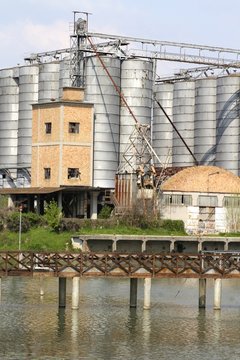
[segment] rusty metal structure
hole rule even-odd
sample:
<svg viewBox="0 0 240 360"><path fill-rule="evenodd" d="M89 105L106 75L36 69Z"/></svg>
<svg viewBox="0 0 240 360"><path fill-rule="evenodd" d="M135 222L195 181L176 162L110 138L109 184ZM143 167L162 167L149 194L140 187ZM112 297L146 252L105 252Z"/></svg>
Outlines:
<svg viewBox="0 0 240 360"><path fill-rule="evenodd" d="M233 252L225 253L207 253L191 254L169 253L148 254L142 253L135 254L119 253L88 253L84 252L78 253L50 253L44 252L40 253L32 252L0 251L0 276L37 276L42 275L60 277L115 277L138 278L240 278L240 253Z"/></svg>

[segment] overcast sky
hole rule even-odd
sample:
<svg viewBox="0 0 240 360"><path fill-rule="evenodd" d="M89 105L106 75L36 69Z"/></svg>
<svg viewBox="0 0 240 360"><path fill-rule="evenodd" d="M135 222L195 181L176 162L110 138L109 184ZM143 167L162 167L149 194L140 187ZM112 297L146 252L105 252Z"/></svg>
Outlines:
<svg viewBox="0 0 240 360"><path fill-rule="evenodd" d="M1 5L0 14L0 41L1 47L0 68L9 67L24 63L23 58L33 52L39 52L69 47L69 25L73 20L72 10L91 12L89 27L90 31L154 39L201 44L224 47L239 48L239 26L240 0L117 0L0 0Z"/></svg>

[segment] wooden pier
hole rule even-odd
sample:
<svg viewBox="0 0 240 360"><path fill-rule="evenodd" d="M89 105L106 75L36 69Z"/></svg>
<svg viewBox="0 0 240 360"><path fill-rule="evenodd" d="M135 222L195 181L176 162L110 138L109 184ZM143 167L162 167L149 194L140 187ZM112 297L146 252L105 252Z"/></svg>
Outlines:
<svg viewBox="0 0 240 360"><path fill-rule="evenodd" d="M47 252L17 251L0 251L0 277L7 276L36 276L40 275L62 277L88 277L92 276L142 278L240 278L240 253L233 252L225 253L188 254L176 253L147 254L143 253L134 254L118 253L91 253L86 252L74 253Z"/></svg>
<svg viewBox="0 0 240 360"><path fill-rule="evenodd" d="M236 278L240 278L240 252L214 252L193 254L173 253L169 253L147 254L142 252L137 254L115 253L95 253L89 252L69 253L56 252L8 251L0 251L0 289L1 287L1 278L9 276L31 276L40 278L40 291L41 297L44 293L43 283L42 280L46 277L51 276L59 278L59 307L66 307L66 283L67 277L72 279L72 309L79 309L80 277L101 277L130 278L130 307L137 307L137 284L138 278L144 278L144 304L143 308L146 310L150 309L151 278L194 278L199 279L199 308L205 308L206 304L206 281L210 278L214 279L214 309L219 310L221 306L222 279Z"/></svg>

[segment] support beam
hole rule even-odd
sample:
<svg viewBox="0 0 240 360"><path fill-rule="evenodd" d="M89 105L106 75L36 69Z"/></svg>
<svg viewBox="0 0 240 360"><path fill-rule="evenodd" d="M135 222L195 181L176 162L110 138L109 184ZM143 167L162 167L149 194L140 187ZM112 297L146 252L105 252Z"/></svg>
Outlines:
<svg viewBox="0 0 240 360"><path fill-rule="evenodd" d="M59 191L58 194L58 207L61 211L62 209L62 191Z"/></svg>
<svg viewBox="0 0 240 360"><path fill-rule="evenodd" d="M222 284L222 279L214 279L214 309L216 310L220 310L221 308L221 300Z"/></svg>
<svg viewBox="0 0 240 360"><path fill-rule="evenodd" d="M153 279L149 278L145 278L144 281L144 304L143 308L144 310L148 310L150 309L151 293L151 280Z"/></svg>
<svg viewBox="0 0 240 360"><path fill-rule="evenodd" d="M72 309L75 310L79 309L79 300L80 284L80 278L78 277L73 277L72 280Z"/></svg>
<svg viewBox="0 0 240 360"><path fill-rule="evenodd" d="M205 308L206 306L206 279L201 279L200 277L199 282L199 308Z"/></svg>
<svg viewBox="0 0 240 360"><path fill-rule="evenodd" d="M112 252L115 252L117 249L117 240L113 240L112 245Z"/></svg>
<svg viewBox="0 0 240 360"><path fill-rule="evenodd" d="M198 252L201 252L202 250L202 241L198 240Z"/></svg>
<svg viewBox="0 0 240 360"><path fill-rule="evenodd" d="M132 308L136 308L137 306L137 289L138 279L136 278L130 278L130 307Z"/></svg>
<svg viewBox="0 0 240 360"><path fill-rule="evenodd" d="M146 251L146 240L143 240L142 242L142 246L141 251L144 252Z"/></svg>
<svg viewBox="0 0 240 360"><path fill-rule="evenodd" d="M97 201L99 193L100 192L92 192L91 195L90 212L90 218L93 219L97 219L97 205L98 205Z"/></svg>
<svg viewBox="0 0 240 360"><path fill-rule="evenodd" d="M65 308L66 306L66 278L59 277L59 308Z"/></svg>

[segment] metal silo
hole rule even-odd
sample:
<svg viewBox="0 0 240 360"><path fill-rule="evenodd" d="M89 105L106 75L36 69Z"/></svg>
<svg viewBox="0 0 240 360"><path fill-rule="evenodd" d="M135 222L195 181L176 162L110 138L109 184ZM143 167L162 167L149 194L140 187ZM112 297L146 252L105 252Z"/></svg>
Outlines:
<svg viewBox="0 0 240 360"><path fill-rule="evenodd" d="M194 151L194 116L195 94L195 81L181 81L174 84L173 97L173 121L176 127L192 152ZM172 166L190 166L194 165L194 160L192 156L178 135L174 129L173 134L173 143Z"/></svg>
<svg viewBox="0 0 240 360"><path fill-rule="evenodd" d="M195 103L195 118L194 141L194 154L200 165L214 165L216 149L215 145L216 141L216 78L205 78L196 80Z"/></svg>
<svg viewBox="0 0 240 360"><path fill-rule="evenodd" d="M39 79L38 100L39 102L43 102L48 101L52 99L58 99L59 97L59 70L60 66L59 62L51 62L53 63L48 63L40 64L39 67Z"/></svg>
<svg viewBox="0 0 240 360"><path fill-rule="evenodd" d="M156 102L154 104L153 114L152 135L153 140L152 144L155 151L162 163L165 164L167 160L167 166L172 166L172 144L173 128L172 126ZM155 85L155 96L171 119L172 119L173 93L173 83L160 83ZM156 164L159 166L162 164Z"/></svg>
<svg viewBox="0 0 240 360"><path fill-rule="evenodd" d="M115 174L118 166L119 156L119 121L120 101L119 96L116 92L112 83L102 66L99 60L96 56L86 58L85 76L86 80L85 96L86 100L94 103L94 143L93 182L95 187L114 188ZM118 58L107 56L102 56L102 59L116 84L120 87L120 61Z"/></svg>
<svg viewBox="0 0 240 360"><path fill-rule="evenodd" d="M238 176L239 148L239 94L240 92L239 87L240 83L238 74L232 76L227 76L218 78L217 83L217 119L216 142L216 160L215 165L231 171Z"/></svg>
<svg viewBox="0 0 240 360"><path fill-rule="evenodd" d="M152 94L153 86L153 62L149 60L129 59L122 61L121 68L121 91L139 123L149 125L151 125ZM133 132L135 123L133 118L124 104L122 103L120 115L120 157L124 153L129 143L129 137Z"/></svg>
<svg viewBox="0 0 240 360"><path fill-rule="evenodd" d="M70 61L69 57L65 57L60 63L59 78L59 96L61 99L62 95L63 89L65 87L73 86L71 85L70 72Z"/></svg>
<svg viewBox="0 0 240 360"><path fill-rule="evenodd" d="M32 104L38 101L38 65L33 65L31 66L24 66L19 68L19 112L18 135L18 166L30 168L31 166L31 157L32 135Z"/></svg>
<svg viewBox="0 0 240 360"><path fill-rule="evenodd" d="M17 153L18 131L18 103L19 99L18 74L19 68L13 68L7 69L0 70L0 169L10 169L11 174L16 173L17 163Z"/></svg>

